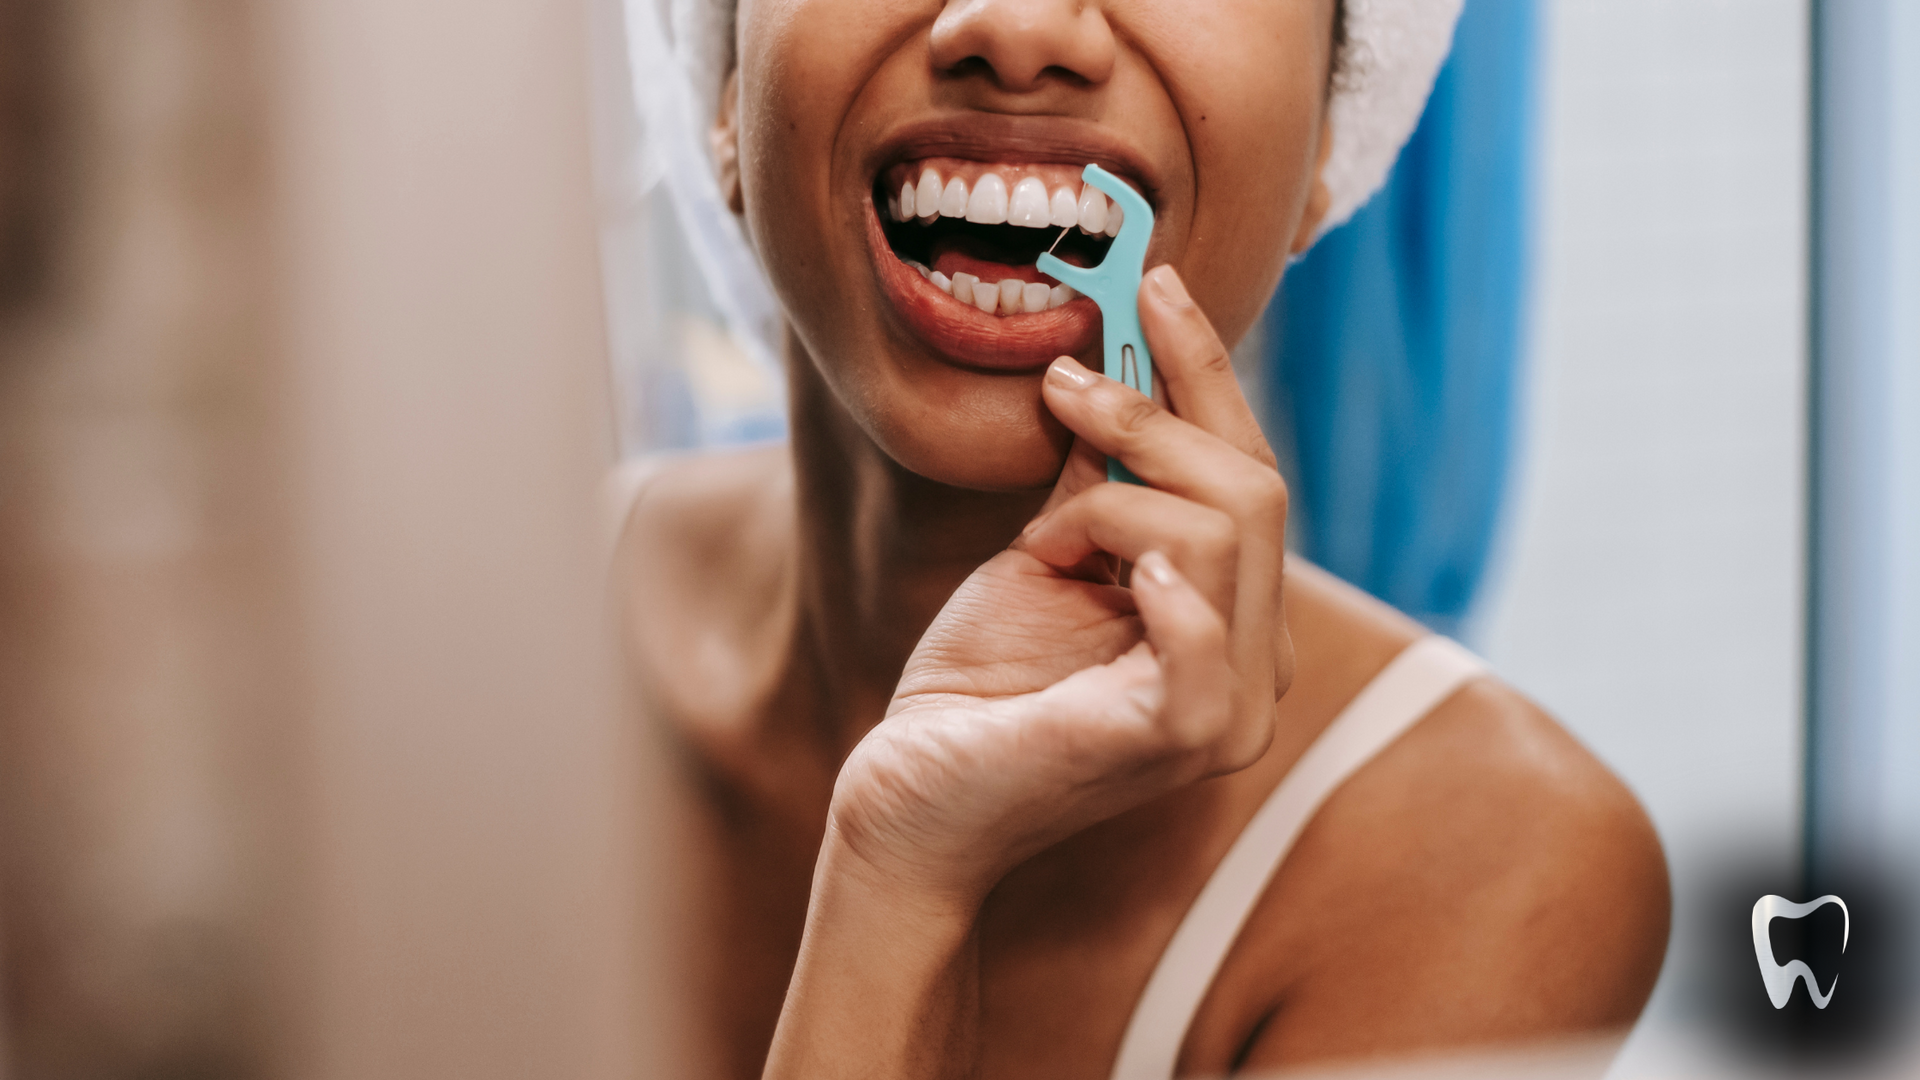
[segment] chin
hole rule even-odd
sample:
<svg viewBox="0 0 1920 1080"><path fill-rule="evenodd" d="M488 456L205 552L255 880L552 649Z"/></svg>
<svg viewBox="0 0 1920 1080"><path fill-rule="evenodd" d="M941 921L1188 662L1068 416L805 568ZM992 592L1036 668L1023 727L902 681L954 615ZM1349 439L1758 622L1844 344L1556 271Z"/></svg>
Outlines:
<svg viewBox="0 0 1920 1080"><path fill-rule="evenodd" d="M1070 450L1073 435L1047 411L1041 399L1038 373L1019 377L956 373L931 385L889 387L881 392L887 400L868 414L855 416L878 447L901 468L936 483L975 491L1012 492L1046 489L1056 481ZM908 371L920 365L903 365Z"/></svg>

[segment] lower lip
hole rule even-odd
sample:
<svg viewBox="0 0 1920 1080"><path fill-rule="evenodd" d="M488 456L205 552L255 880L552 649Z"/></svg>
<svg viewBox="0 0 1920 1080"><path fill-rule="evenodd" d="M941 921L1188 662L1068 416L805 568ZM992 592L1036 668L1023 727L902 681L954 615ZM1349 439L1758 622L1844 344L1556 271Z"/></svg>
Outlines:
<svg viewBox="0 0 1920 1080"><path fill-rule="evenodd" d="M1098 341L1100 312L1094 301L1081 296L1049 311L1006 316L991 315L940 290L894 254L884 235L875 209L867 208L869 239L883 290L905 326L944 360L964 367L1007 372L1029 372L1044 367L1061 355L1081 355Z"/></svg>

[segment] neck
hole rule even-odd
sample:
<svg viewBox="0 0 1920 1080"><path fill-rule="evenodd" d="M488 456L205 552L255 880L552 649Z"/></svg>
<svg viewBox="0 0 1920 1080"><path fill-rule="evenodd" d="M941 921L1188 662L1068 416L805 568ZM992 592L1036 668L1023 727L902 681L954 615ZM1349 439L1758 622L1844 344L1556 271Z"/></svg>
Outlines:
<svg viewBox="0 0 1920 1080"><path fill-rule="evenodd" d="M874 443L830 391L798 341L790 337L788 366L797 530L799 616L809 648L798 659L819 694L817 714L828 737L846 750L880 720L911 651L951 594L977 567L1007 547L1045 500L1046 490L994 494L947 486L905 470Z"/></svg>

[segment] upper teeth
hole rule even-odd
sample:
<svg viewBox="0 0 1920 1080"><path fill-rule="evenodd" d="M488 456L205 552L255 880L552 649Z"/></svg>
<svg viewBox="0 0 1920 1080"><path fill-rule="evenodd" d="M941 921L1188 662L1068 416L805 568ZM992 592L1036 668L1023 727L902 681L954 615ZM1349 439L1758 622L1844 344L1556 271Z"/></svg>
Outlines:
<svg viewBox="0 0 1920 1080"><path fill-rule="evenodd" d="M927 166L916 181L905 180L897 196L887 198L889 215L896 221L930 221L937 217L963 218L969 222L1037 228L1062 228L1077 225L1087 234L1117 236L1124 216L1119 205L1110 203L1104 194L1089 184L1077 190L1064 184L1049 192L1043 179L1026 175L1010 188L998 172L986 172L970 185L959 175L944 179L936 169Z"/></svg>
<svg viewBox="0 0 1920 1080"><path fill-rule="evenodd" d="M1117 236L1124 222L1121 207L1092 186L1064 179L1072 174L1066 167L1020 167L1007 174L989 170L969 180L963 175L942 175L942 167L952 172L974 172L965 161L943 166L923 161L891 173L900 188L886 196L886 211L893 221L931 223L936 217L959 218L982 224L1001 224L1038 229L1078 227L1086 234ZM956 300L997 316L1039 312L1059 307L1079 295L1069 287L1011 278L993 283L961 271L949 276L908 259L914 271ZM1060 180L1050 190L1049 179ZM1006 175L1016 177L1010 187Z"/></svg>

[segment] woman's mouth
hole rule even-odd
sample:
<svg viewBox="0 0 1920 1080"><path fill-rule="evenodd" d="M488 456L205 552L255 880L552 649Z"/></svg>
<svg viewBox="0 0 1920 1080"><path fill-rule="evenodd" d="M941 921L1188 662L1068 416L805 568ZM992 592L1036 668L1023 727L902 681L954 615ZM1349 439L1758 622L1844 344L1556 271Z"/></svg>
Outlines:
<svg viewBox="0 0 1920 1080"><path fill-rule="evenodd" d="M876 177L869 221L882 285L909 328L942 355L966 366L1000 370L1025 370L1043 366L1061 354L1082 354L1098 340L1099 311L1092 302L1039 272L1034 262L1046 250L1074 265L1097 266L1122 224L1120 208L1080 178L1080 166L987 162L956 158L924 158L892 164Z"/></svg>

